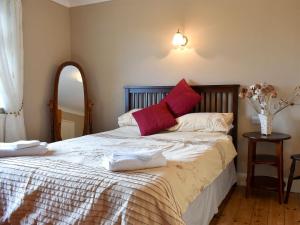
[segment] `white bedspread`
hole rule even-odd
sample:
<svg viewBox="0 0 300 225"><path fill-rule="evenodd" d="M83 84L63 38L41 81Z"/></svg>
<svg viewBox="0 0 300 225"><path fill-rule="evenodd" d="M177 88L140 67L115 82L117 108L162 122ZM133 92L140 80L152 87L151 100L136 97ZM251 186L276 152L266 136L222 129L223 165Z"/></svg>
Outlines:
<svg viewBox="0 0 300 225"><path fill-rule="evenodd" d="M146 137L140 137L137 127L122 127L111 131L58 142L48 145L49 151L42 159L48 162L64 162L68 165L78 165L76 169L85 168L91 168L95 173L99 171L97 179L101 176L102 170L100 164L105 152L113 151L129 151L134 152L140 149L162 149L164 155L168 161L167 166L137 171L136 173L132 172L130 176L134 174L135 178L141 175L153 175L153 180L152 185L159 184L157 177L164 179L170 184L171 190L166 190L170 203L163 203L174 208L170 211L178 215L173 218L160 218L159 221L177 221L176 224L183 224L180 221L181 216L186 210L190 202L194 200L204 188L210 184L225 168L230 161L236 156L236 152L232 143L231 137L220 133L180 132L171 132L158 134ZM14 212L9 206L16 200L13 196L4 200L0 192L0 206L4 207L4 211L0 212L0 222L4 214L7 218L14 216ZM122 218L113 224L118 224L122 221L130 221L128 215L131 216L130 211L125 208L121 208L114 214ZM40 217L39 209L32 208L31 218L30 221L34 221L34 216ZM116 185L120 184L127 185L126 190L131 187L127 182L120 179ZM2 168L0 165L0 171L5 172L5 163L11 165L9 161L3 161ZM37 157L24 157L24 162L32 159L36 163ZM0 183L0 188L11 184L1 180ZM17 196L19 202L21 198L26 198L26 192L23 196ZM165 205L158 205L159 210L165 209ZM83 214L84 218L80 218L82 222L87 215ZM10 175L5 173L4 177L8 177ZM170 212L166 210L166 216ZM148 221L140 218L140 221ZM172 202L176 202L175 206Z"/></svg>
<svg viewBox="0 0 300 225"><path fill-rule="evenodd" d="M100 167L99 160L101 160L105 152L112 151L128 151L128 147L133 152L142 149L164 149L164 155L168 161L168 166L166 167L143 170L144 171L158 174L166 178L174 189L174 193L179 204L183 212L184 212L191 201L223 171L228 163L236 156L236 151L232 143L231 137L223 133L215 132L169 132L161 133L149 136L141 137L137 127L129 126L119 128L111 131L100 133L100 135L91 135L55 143L49 145L49 149L55 150L55 158L69 161L96 167Z"/></svg>

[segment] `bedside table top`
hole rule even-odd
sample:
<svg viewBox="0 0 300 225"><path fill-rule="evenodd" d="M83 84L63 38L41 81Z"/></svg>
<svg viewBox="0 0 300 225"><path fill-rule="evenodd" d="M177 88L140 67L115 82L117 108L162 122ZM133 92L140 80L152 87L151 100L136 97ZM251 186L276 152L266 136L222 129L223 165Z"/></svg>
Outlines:
<svg viewBox="0 0 300 225"><path fill-rule="evenodd" d="M263 135L259 132L248 132L243 134L243 137L253 140L258 141L273 142L287 140L291 138L292 137L288 134L281 133L277 133L275 132L270 135L266 136L267 135Z"/></svg>

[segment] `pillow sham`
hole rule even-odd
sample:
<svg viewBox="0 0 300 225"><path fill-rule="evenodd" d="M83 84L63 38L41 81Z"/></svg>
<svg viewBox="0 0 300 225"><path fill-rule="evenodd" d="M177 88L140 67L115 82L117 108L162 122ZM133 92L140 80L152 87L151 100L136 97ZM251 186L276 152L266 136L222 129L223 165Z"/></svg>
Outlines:
<svg viewBox="0 0 300 225"><path fill-rule="evenodd" d="M136 112L142 109L133 109L129 111L130 112L125 113L118 117L118 123L119 127L130 126L138 126L137 122L136 121L132 115L132 113Z"/></svg>
<svg viewBox="0 0 300 225"><path fill-rule="evenodd" d="M186 79L182 79L170 92L161 102L166 102L171 110L175 117L179 117L185 114L190 112L200 101L201 100L201 96L190 87L185 80Z"/></svg>
<svg viewBox="0 0 300 225"><path fill-rule="evenodd" d="M170 131L178 131L187 132L198 131L217 132L221 132L228 133L232 127L233 119L233 113L191 113L180 117L176 119L177 123L178 124L168 129Z"/></svg>
<svg viewBox="0 0 300 225"><path fill-rule="evenodd" d="M167 104L163 102L163 103L156 104L133 113L132 114L136 121L139 127L141 135L145 136L157 133L161 131L169 128L177 124L176 120L172 114L169 110Z"/></svg>

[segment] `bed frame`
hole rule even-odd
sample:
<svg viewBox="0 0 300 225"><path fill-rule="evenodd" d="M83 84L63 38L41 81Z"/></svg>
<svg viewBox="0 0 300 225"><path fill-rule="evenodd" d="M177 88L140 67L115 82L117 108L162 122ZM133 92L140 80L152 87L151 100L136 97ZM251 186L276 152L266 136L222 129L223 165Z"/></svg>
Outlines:
<svg viewBox="0 0 300 225"><path fill-rule="evenodd" d="M239 89L240 85L196 85L191 87L202 96L202 101L194 108L193 112L224 112L222 113L232 112L234 116L233 127L231 134L233 139L233 143L236 149L237 149L238 118L238 97ZM158 103L163 97L167 95L174 86L125 86L125 112L135 108L143 108Z"/></svg>

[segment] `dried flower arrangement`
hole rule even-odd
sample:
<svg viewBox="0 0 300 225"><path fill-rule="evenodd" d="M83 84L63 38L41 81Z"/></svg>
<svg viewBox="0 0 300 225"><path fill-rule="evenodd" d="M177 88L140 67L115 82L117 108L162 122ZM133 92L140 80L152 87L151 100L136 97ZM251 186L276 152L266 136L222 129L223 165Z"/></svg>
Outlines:
<svg viewBox="0 0 300 225"><path fill-rule="evenodd" d="M300 97L300 86L296 87L293 92L289 97L285 99L281 98L278 102L274 100L278 98L278 93L274 86L266 83L260 84L254 84L246 88L242 88L239 95L242 99L248 98L251 103L253 107L259 115L261 126L262 134L269 135L272 131L272 121L274 116L286 108L295 105L296 100Z"/></svg>

